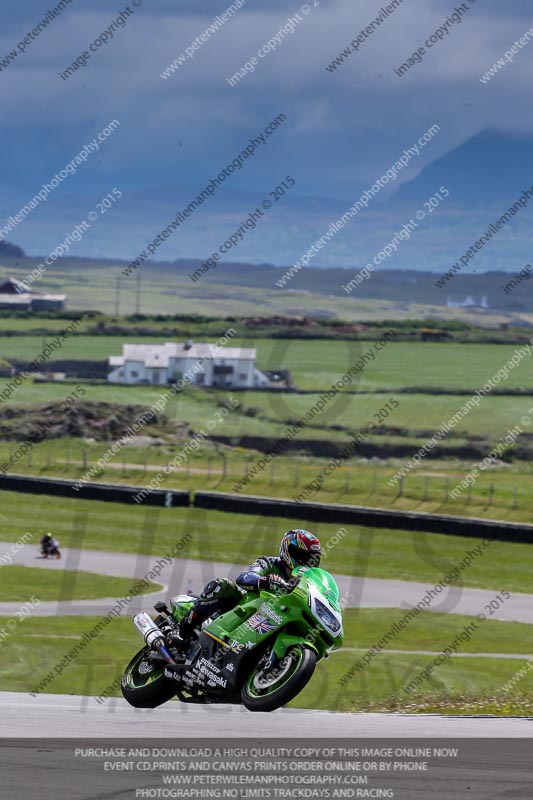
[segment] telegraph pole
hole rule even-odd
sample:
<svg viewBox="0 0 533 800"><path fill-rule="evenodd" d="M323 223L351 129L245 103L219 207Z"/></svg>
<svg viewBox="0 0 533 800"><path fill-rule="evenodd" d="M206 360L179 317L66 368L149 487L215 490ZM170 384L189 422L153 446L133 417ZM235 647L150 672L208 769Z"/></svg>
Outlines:
<svg viewBox="0 0 533 800"><path fill-rule="evenodd" d="M136 304L135 313L138 314L140 313L140 308L141 286L141 272L139 268L136 277Z"/></svg>
<svg viewBox="0 0 533 800"><path fill-rule="evenodd" d="M120 306L120 276L117 276L116 283L116 288L115 311L115 316L117 317L119 316Z"/></svg>

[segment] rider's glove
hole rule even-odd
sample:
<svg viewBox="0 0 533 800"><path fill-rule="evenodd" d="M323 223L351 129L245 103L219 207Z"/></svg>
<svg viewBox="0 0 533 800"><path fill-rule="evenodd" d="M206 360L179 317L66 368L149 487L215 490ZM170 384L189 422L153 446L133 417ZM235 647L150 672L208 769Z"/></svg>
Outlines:
<svg viewBox="0 0 533 800"><path fill-rule="evenodd" d="M280 576L273 574L267 577L268 584L267 585L269 590L280 594L287 593L291 592L294 587L293 584L286 581Z"/></svg>

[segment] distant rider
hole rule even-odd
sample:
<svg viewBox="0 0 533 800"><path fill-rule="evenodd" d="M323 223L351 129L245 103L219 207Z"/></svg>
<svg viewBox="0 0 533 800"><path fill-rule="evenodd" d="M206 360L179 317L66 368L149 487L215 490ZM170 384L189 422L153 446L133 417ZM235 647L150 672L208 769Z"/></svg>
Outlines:
<svg viewBox="0 0 533 800"><path fill-rule="evenodd" d="M42 555L46 557L54 555L58 558L60 557L59 550L59 543L49 532L41 538L40 543Z"/></svg>

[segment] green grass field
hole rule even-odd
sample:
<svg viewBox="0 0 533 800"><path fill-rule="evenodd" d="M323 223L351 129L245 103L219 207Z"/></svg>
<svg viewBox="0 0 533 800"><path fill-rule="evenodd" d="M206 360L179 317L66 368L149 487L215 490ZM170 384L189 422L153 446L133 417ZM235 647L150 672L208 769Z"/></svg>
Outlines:
<svg viewBox="0 0 533 800"><path fill-rule="evenodd" d="M340 651L337 657L333 656L328 662L319 664L314 682L310 684L294 704L303 707L343 711L397 711L417 713L483 714L488 713L500 716L531 716L533 709L531 694L533 687L533 673L527 672L513 692L502 692L502 687L527 665L528 661L502 658L453 658L440 665L426 682L410 693L405 693L404 687L432 661L432 655L396 654L381 653L372 661L372 669L365 672L364 680L359 677L345 687L336 683L353 662L353 654Z"/></svg>
<svg viewBox="0 0 533 800"><path fill-rule="evenodd" d="M422 612L409 621L406 627L395 635L394 640L387 643L386 649L405 651L430 651L440 652L446 648L461 629L473 620L468 616L452 614L440 614L433 612ZM468 641L461 642L458 652L473 654L504 654L508 653L528 655L533 655L533 633L532 626L528 624L489 620L483 622ZM387 608L373 609L344 610L345 648L357 648L358 652L353 652L353 661L357 660L367 651L374 647L381 637L388 632L391 626L405 615L405 610ZM365 669L370 672L371 667Z"/></svg>
<svg viewBox="0 0 533 800"><path fill-rule="evenodd" d="M6 541L16 541L26 532L32 532L37 543L43 530L51 530L64 546L133 553L165 555L189 533L193 538L183 551L183 558L217 560L237 567L251 563L258 555L277 553L281 533L295 526L293 519L259 517L194 509L146 509L141 511L138 506L3 492L0 516L2 536ZM345 526L347 533L336 546L328 549L327 544L341 526L308 523L308 527L320 537L327 554L323 563L329 571L340 574L436 583L479 544L479 540L445 535L405 531L388 531L351 525ZM527 593L531 591L531 575L533 571L533 546L494 541L462 574L465 586ZM306 526L305 521L298 521L298 527Z"/></svg>
<svg viewBox="0 0 533 800"><path fill-rule="evenodd" d="M425 511L437 511L529 521L533 514L533 497L529 490L531 471L528 461L517 462L486 471L469 494L445 503L446 493L468 474L473 462L459 461L460 448L474 447L481 460L514 426L521 425L524 434L519 441L523 458L529 458L533 397L511 396L488 396L455 427L453 435L442 442L450 454L435 461L425 460L406 478L402 496L386 482L442 423L452 418L469 397L463 395L396 392L397 406L365 441L366 454L380 457L369 465L357 454L344 466L328 476L320 491L308 497L320 501L377 505ZM391 342L366 367L360 385L351 387L352 392L336 398L308 424L296 440L312 442L297 455L281 456L243 488L243 492L284 497L294 496L317 476L328 461L312 456L326 442L347 442L349 433L377 420L377 413L401 385L444 385L450 390L469 385L472 389L483 384L511 357L515 346ZM283 437L288 424L298 419L316 404L319 395L275 394L249 391L236 395L243 407L216 424L212 432L234 447L207 448L191 458L186 466L167 480L168 488L215 488L229 492L259 457L255 451L240 449L242 436L255 436L271 442ZM168 404L165 410L171 422L164 434L166 445L150 447L126 447L101 476L104 480L144 484L179 451L178 437L172 433L174 423L188 423L192 432L200 432L215 413L225 393L190 388ZM299 385L325 388L338 378L369 342L257 340L260 366L285 366L292 370ZM11 467L12 471L78 478L106 452L108 443L78 440L48 441ZM84 385L84 401L142 405L147 407L160 400L162 389L153 386ZM61 401L74 389L70 384L25 382L8 400L13 407ZM120 350L121 337L80 337L68 339L60 356L102 357ZM42 345L40 336L0 338L6 356L26 350L26 356ZM499 387L533 389L527 356ZM4 461L17 447L13 443L0 443L0 456ZM391 392L361 393L362 389L373 391L386 386ZM160 431L149 426L142 433L161 435Z"/></svg>
<svg viewBox="0 0 533 800"><path fill-rule="evenodd" d="M36 597L39 601L84 600L121 596L127 594L132 585L132 580L95 574L81 571L71 572L63 570L48 571L44 569L13 565L2 567L0 589L0 602L25 602L31 597ZM151 583L141 594L158 591L162 586Z"/></svg>
<svg viewBox="0 0 533 800"><path fill-rule="evenodd" d="M346 433L330 427L336 425L356 431L371 422L378 423L375 415L394 396L399 404L383 422L389 427L410 430L413 439L435 431L459 410L469 398L452 395L412 394L395 394L393 390L387 393L363 394L344 394L316 415L312 421L299 436L299 439L332 437L346 440ZM290 395L267 394L256 392L239 392L235 396L241 404L257 409L260 415L253 417L234 412L219 424L214 432L234 436L244 435L282 437L288 420L297 420L307 413L319 400L320 394ZM489 396L462 421L456 426L455 433L471 436L486 436L492 440L502 437L533 409L533 397L503 396ZM193 389L183 393L169 402L166 412L173 420L189 422L196 430L202 428L216 409L216 401L226 396L219 392L207 393ZM162 389L146 386L134 387L84 384L84 401L117 403L150 406L161 397ZM42 383L26 381L9 399L10 405L60 402L74 389L72 385L59 383ZM9 382L3 378L0 382L0 393ZM533 427L525 425L523 431L532 434Z"/></svg>
<svg viewBox="0 0 533 800"><path fill-rule="evenodd" d="M452 388L479 388L511 358L517 347L509 345L414 342L389 342L372 361L368 360L361 379L355 381L355 386L364 390L389 389L405 386L442 386ZM231 347L257 347L257 364L260 369L290 369L299 388L307 390L327 388L338 379L372 347L372 342L360 341L328 341L252 339L233 338ZM102 360L121 353L123 343L133 341L131 336L69 336L53 357L64 359ZM40 353L46 342L46 337L32 335L0 338L0 357L32 360ZM525 356L501 386L512 388L521 387L533 388L533 377L529 357ZM165 337L135 337L135 342L147 344L165 342Z"/></svg>
<svg viewBox="0 0 533 800"><path fill-rule="evenodd" d="M448 713L483 713L531 715L533 704L528 694L533 688L533 670L524 669L512 686L505 687L529 662L526 656L532 653L530 625L491 621L482 622L470 640L459 645L458 652L472 657L455 656L445 661L418 687L406 693L405 687L445 649L465 626L472 622L472 618L458 615L436 615L430 612L420 614L382 651L363 670L353 671L353 665L368 652L402 615L401 611L390 609L362 609L345 611L345 648L319 664L314 680L294 704L299 706L347 711L367 710ZM479 656L475 654L508 654L524 653L524 659ZM347 682L341 682L345 675L351 676Z"/></svg>
<svg viewBox="0 0 533 800"><path fill-rule="evenodd" d="M346 648L320 663L312 680L291 706L347 710L385 709L413 711L437 709L445 713L461 713L461 703L465 702L489 713L530 715L533 707L529 696L533 690L533 670L524 669L528 660L497 657L451 658L436 670L433 677L413 692L406 694L405 687L456 635L472 619L468 617L421 614L393 645L400 653L386 651L376 656L362 678L358 675L342 687L338 682L367 647L371 646L399 615L398 610L386 609L376 610L364 609L345 613ZM97 618L87 617L47 618L47 637L42 639L42 620L28 618L19 623L15 634L3 643L0 653L0 677L4 691L30 691L69 651L80 637L97 622ZM129 619L114 619L73 663L51 682L45 692L99 696L120 675L129 660L142 644ZM525 651L531 626L487 620L460 652L505 654ZM7 618L0 618L0 631L7 625ZM516 683L506 689L504 684L514 678ZM112 695L120 695L116 688Z"/></svg>
<svg viewBox="0 0 533 800"><path fill-rule="evenodd" d="M475 463L456 459L425 460L405 478L401 497L398 485L388 485L388 481L405 463L400 459L366 459L356 456L326 476L319 491L312 491L304 497L311 501L383 507L432 513L444 513L529 523L533 520L532 468L530 462L524 461L492 467L483 472L470 493L465 491L454 499L446 497L470 472ZM170 443L153 446L125 446L102 470L95 467L108 449L109 443L77 439L50 440L34 446L30 453L21 457L11 468L10 472L62 477L75 481L87 476L92 480L146 486L180 451L184 444ZM260 453L236 447L218 447L206 446L192 454L163 481L161 488L232 492L234 487L261 457ZM293 499L321 473L331 459L299 455L277 457L242 488L242 493ZM18 442L0 442L0 465L16 453ZM375 442L384 437L374 437Z"/></svg>
<svg viewBox="0 0 533 800"><path fill-rule="evenodd" d="M386 480L401 464L396 454L413 455L429 436L458 411L469 397L450 394L396 393L397 407L385 416L378 413L403 385L447 386L450 391L468 385L472 389L483 384L513 355L514 346L391 342L366 367L360 383L332 401L305 428L296 440L315 442L307 451L302 443L302 455L319 451L322 442L346 442L350 432L379 421L379 427L365 441L365 454L396 460L374 465L371 481L357 467L357 454L348 466L329 477L318 498L338 502L375 502L369 494L390 505L433 510L442 503L447 486L439 487L434 465L426 461L410 476L399 505L395 488L386 486ZM533 396L488 396L463 419L435 453L448 449L448 458L458 457L465 446L474 447L480 460L511 430L520 424L524 434L519 441L523 458L529 458ZM259 365L289 367L300 386L328 388L370 343L364 342L259 340ZM233 446L241 444L241 437L255 436L272 442L283 437L288 424L300 418L318 402L319 394L275 394L249 391L236 395L243 409L232 412L211 431ZM491 477L487 472L468 500L467 510L463 498L447 507L452 512L494 516L500 512L506 519L522 519L531 512L528 492L529 466L523 463L519 480L514 473L511 487L504 472L497 475L499 499L489 498ZM324 463L318 459L279 458L266 475L260 475L243 491L285 497L314 479ZM225 397L223 392L188 389L165 408L171 423L187 423L195 433L203 429ZM172 448L128 448L107 471L106 480L115 480L122 471L126 480L143 481L145 474L168 462ZM84 385L84 401L150 405L160 400L162 388L147 386ZM71 474L69 443L48 443L42 459L36 453L11 469L43 472L47 474ZM69 384L26 382L11 395L8 405L19 406L60 402L74 389ZM118 350L121 337L80 337L68 339L60 356L103 357ZM258 456L253 451L218 449L227 460L220 488L229 490ZM0 338L5 355L33 356L42 343L40 336ZM193 464L185 484L192 489L202 485L202 475L217 471L212 449L200 463ZM533 389L527 356L499 387ZM81 465L95 463L108 447L104 443L71 444ZM469 464L448 463L441 457L438 470L452 486L469 472ZM9 455L14 445L0 443L0 453ZM169 487L183 484L182 474L168 481ZM0 393L9 381L0 379ZM316 370L317 362L328 367ZM388 386L390 392L375 392Z"/></svg>
<svg viewBox="0 0 533 800"><path fill-rule="evenodd" d="M500 370L517 349L515 345L391 342L366 366L361 377L307 426L300 438L340 442L369 422L392 395L400 402L367 443L390 446L386 458L364 460L359 453L330 475L310 500L488 517L532 523L533 517L532 468L528 460L487 469L469 494L452 501L446 495L470 470L473 463L455 458L426 459L406 478L401 492L386 482L404 462L393 454L399 445L411 447L413 453L469 399L450 392L475 390ZM402 612L394 609L360 609L346 612L346 649L319 665L314 679L294 705L344 710L397 710L460 713L532 714L533 671L527 669L511 691L503 688L525 665L533 649L530 626L489 621L461 649L468 656L449 659L417 690L407 695L403 687L456 635L469 618L421 613L390 646L393 650L376 655L370 667L341 687L339 680ZM51 530L65 546L130 553L165 555L188 533L193 536L182 557L222 561L236 569L261 554L276 553L282 531L295 526L295 520L213 512L196 509L159 509L4 492L0 493L0 538L12 542L30 531L36 551L41 533ZM245 413L233 412L215 429L234 446L210 445L193 454L165 483L163 488L231 490L261 455L241 447L240 436L282 437L288 422L296 420L373 345L368 341L318 341L236 338L231 344L257 347L260 369L289 369L298 387L314 394L244 392L237 395ZM322 565L336 574L436 583L480 543L477 539L347 526L348 534L329 552ZM41 619L28 618L17 623L16 632L1 640L0 672L5 690L29 691L96 620L89 618L47 618L45 637ZM171 424L187 422L192 433L202 430L225 396L222 392L189 389L166 407L170 425L143 431L161 437L159 445L127 447L97 476L103 480L145 485L184 446ZM115 620L48 689L56 693L100 694L117 676L142 642L128 619ZM57 599L68 582L73 600L125 595L132 581L78 573L73 581L59 572L6 566L0 572L0 600ZM464 446L476 442L487 450L518 423L529 436L533 433L533 396L489 396L456 427L455 436L444 443ZM462 575L464 586L531 593L533 546L495 542ZM61 476L78 481L111 444L89 438L46 440L12 466L11 472ZM247 493L291 498L318 475L329 461L304 452L278 457L242 490ZM123 341L159 343L172 336L71 336L53 358L102 359L120 353ZM34 320L1 320L0 331L33 329L32 335L0 336L0 358L33 360L51 337L37 332ZM86 385L84 401L150 405L160 398L163 387ZM28 405L62 401L73 388L70 384L25 382L3 406L23 416ZM397 304L359 302L343 298L324 301L319 310L341 314L347 319L394 317ZM145 302L161 304L160 310L195 312L200 307L189 286L166 286L164 279ZM235 287L209 285L213 313L257 313L252 290L244 290L235 301ZM500 388L533 391L533 374L529 355L499 384ZM98 291L98 305L111 311L114 302L109 269ZM80 282L70 273L76 304L90 305L91 281ZM311 528L327 546L340 525L318 525L298 520L296 525ZM294 306L316 311L317 298L293 293ZM0 464L16 450L17 442L0 442ZM59 320L43 320L43 327L60 329L67 323ZM398 391L404 387L425 387L412 394ZM273 311L282 313L290 291ZM406 305L398 316L417 312ZM505 653L524 656L516 659L501 657ZM430 388L449 391L431 395Z"/></svg>

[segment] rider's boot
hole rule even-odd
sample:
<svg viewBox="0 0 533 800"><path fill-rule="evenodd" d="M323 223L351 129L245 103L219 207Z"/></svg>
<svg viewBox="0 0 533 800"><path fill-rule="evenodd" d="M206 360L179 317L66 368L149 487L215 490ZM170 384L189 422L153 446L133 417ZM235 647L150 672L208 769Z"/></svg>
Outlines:
<svg viewBox="0 0 533 800"><path fill-rule="evenodd" d="M193 605L180 621L175 629L169 634L169 639L173 646L177 649L179 653L184 655L188 650L193 633L199 621L197 610Z"/></svg>

